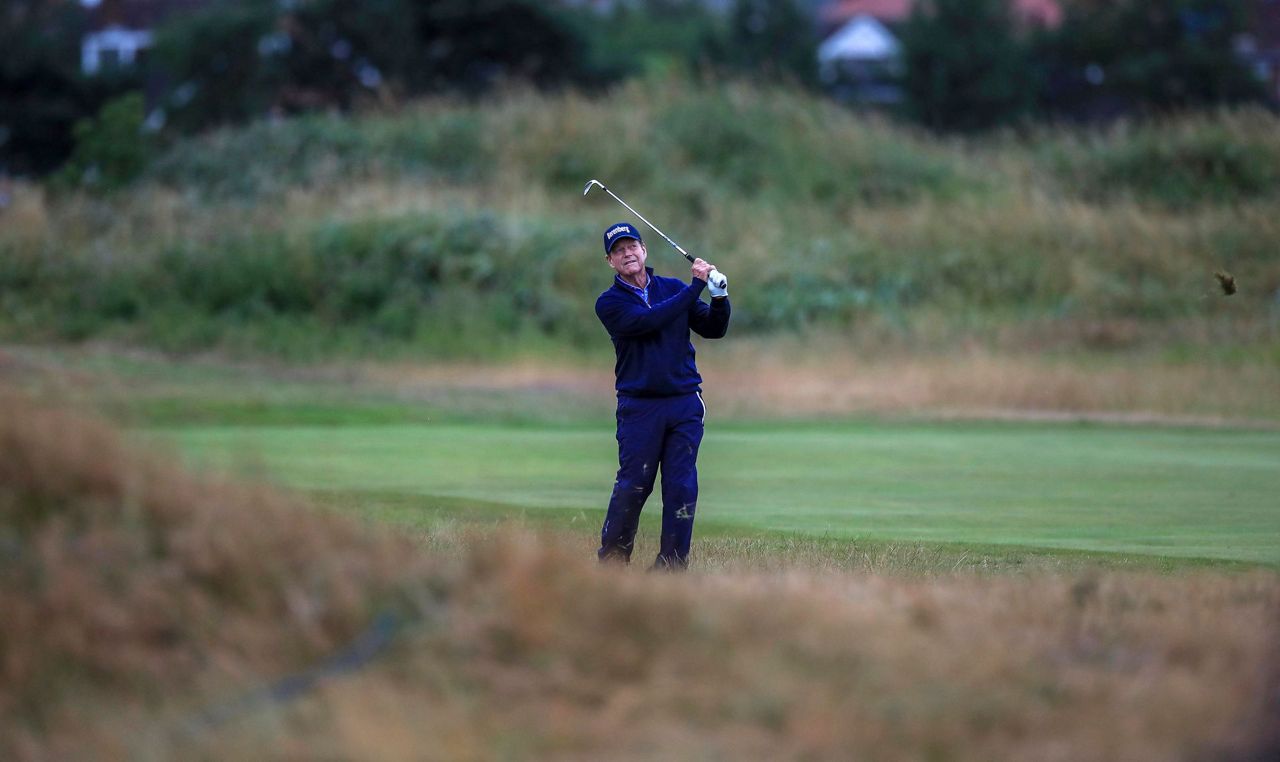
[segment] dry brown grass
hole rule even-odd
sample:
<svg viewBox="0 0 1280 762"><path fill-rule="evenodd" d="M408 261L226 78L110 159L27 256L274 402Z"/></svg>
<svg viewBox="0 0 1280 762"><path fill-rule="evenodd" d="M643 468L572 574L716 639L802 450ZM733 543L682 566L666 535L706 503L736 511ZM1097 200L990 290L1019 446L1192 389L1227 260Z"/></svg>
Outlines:
<svg viewBox="0 0 1280 762"><path fill-rule="evenodd" d="M998 354L982 350L958 351L934 355L868 356L822 342L779 351L747 345L701 362L709 398L720 400L734 415L755 414L819 416L858 413L907 413L993 417L1098 417L1118 420L1217 423L1280 418L1280 403L1273 391L1280 385L1280 368L1259 364L1234 367L1215 363L1175 364L1132 358L1096 358L1086 362L1026 354Z"/></svg>
<svg viewBox="0 0 1280 762"><path fill-rule="evenodd" d="M737 419L875 415L1062 420L1091 419L1121 422L1274 426L1280 418L1280 365L1204 361L1175 363L1148 356L1064 356L1030 353L1001 353L975 347L935 353L868 351L847 341L831 337L791 342L742 340L703 345L698 356L706 397L718 413ZM193 410L210 401L233 400L283 404L295 397L346 404L382 400L443 406L456 415L484 415L499 407L532 416L608 420L613 398L612 361L604 354L564 359L528 358L502 363L377 363L288 366L266 363L232 363L217 357L175 361L142 351L124 352L105 347L76 350L0 347L0 378L44 396L74 398L101 409L126 410L157 400L186 401Z"/></svg>
<svg viewBox="0 0 1280 762"><path fill-rule="evenodd" d="M276 722L298 724L286 743L268 738L273 756L315 756L341 749L344 756L385 759L551 758L556 759L904 759L1151 760L1247 758L1274 750L1276 617L1280 594L1275 576L1203 574L1169 577L1126 574L985 578L966 576L911 580L880 575L829 575L802 571L667 578L595 568L580 549L533 535L473 536L471 550L448 571L449 614L408 639L397 655L359 679L331 685L299 706L283 710ZM220 755L258 735L244 726L202 739L200 748Z"/></svg>
<svg viewBox="0 0 1280 762"><path fill-rule="evenodd" d="M21 242L32 243L49 234L49 210L44 191L39 187L26 182L14 182L0 179L0 193L8 193L8 205L0 208L0 218L4 224L5 238L16 243Z"/></svg>
<svg viewBox="0 0 1280 762"><path fill-rule="evenodd" d="M1024 575L909 575L799 566L761 573L745 563L681 577L597 567L581 540L509 529L451 536L417 551L264 490L196 479L157 458L133 453L109 428L8 395L0 404L0 755L7 758L706 759L1263 759L1276 751L1280 580L1274 573L1192 572L1164 575L1088 571ZM318 663L363 630L374 610L390 605L414 618L389 650L353 675L331 677L291 702L263 703L218 725L190 722L255 688Z"/></svg>
<svg viewBox="0 0 1280 762"><path fill-rule="evenodd" d="M862 352L832 339L786 345L775 341L705 344L699 358L707 400L721 412L737 418L842 416L864 414L912 414L947 417L1075 419L1202 424L1259 424L1280 419L1280 367L1254 364L1235 366L1214 363L1176 364L1133 358L1056 359L1034 354L1000 354L978 349L931 354ZM482 390L499 394L524 392L555 393L604 409L613 393L612 367L604 358L593 366L559 365L536 359L498 365L472 364L382 364L365 366L359 373L363 383L403 395L429 398L453 390Z"/></svg>
<svg viewBox="0 0 1280 762"><path fill-rule="evenodd" d="M4 391L0 398L0 665L0 756L63 756L94 748L83 743L111 735L115 743L98 751L123 748L130 738L113 735L111 717L161 712L166 702L191 690L239 684L258 675L300 666L344 642L366 624L373 607L390 602L401 565L413 559L404 544L360 530L351 524L305 513L297 500L266 489L197 479L159 457L137 455L106 425L35 405L27 398ZM80 716L86 703L105 713Z"/></svg>

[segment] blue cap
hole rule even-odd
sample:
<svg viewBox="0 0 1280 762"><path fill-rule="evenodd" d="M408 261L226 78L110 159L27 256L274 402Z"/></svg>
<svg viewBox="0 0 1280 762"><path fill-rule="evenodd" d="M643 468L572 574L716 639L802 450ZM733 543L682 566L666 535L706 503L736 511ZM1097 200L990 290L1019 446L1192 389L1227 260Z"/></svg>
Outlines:
<svg viewBox="0 0 1280 762"><path fill-rule="evenodd" d="M632 238L643 244L643 239L637 230L631 224L624 222L620 222L610 227L603 233L603 242L605 254L608 255L614 243L621 238Z"/></svg>

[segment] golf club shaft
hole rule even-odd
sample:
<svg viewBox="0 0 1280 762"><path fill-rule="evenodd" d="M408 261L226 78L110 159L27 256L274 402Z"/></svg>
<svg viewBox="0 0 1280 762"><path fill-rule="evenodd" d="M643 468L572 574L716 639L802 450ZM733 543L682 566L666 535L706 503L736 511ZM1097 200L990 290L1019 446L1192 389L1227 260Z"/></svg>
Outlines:
<svg viewBox="0 0 1280 762"><path fill-rule="evenodd" d="M599 186L614 199L661 236L666 241L687 259L691 263L695 262L695 258L686 251L647 219L614 193L606 186L595 179L591 179L584 188L583 195L587 194L593 186ZM725 288L727 281L714 267L708 274L708 282L720 288Z"/></svg>
<svg viewBox="0 0 1280 762"><path fill-rule="evenodd" d="M695 261L695 257L691 255L662 231L604 185L597 180L594 180L588 183L587 190L593 184L598 185L607 193L658 234L668 243L678 251L690 262Z"/></svg>

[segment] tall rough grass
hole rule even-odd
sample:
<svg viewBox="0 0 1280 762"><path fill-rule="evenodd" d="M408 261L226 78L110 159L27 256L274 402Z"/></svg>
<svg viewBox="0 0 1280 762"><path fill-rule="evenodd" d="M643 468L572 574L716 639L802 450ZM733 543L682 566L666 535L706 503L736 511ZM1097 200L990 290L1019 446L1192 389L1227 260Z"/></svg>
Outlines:
<svg viewBox="0 0 1280 762"><path fill-rule="evenodd" d="M1124 197L1158 204L1179 210L1203 204L1229 204L1261 198L1274 198L1280 188L1280 146L1275 139L1273 116L1258 109L1162 120L1140 125L1123 123L1105 133L1061 136L1046 147L1045 155L1066 186L1083 197L1105 201Z"/></svg>
<svg viewBox="0 0 1280 762"><path fill-rule="evenodd" d="M634 83L598 98L513 92L483 103L436 101L362 118L313 116L219 132L174 145L130 191L108 197L48 197L24 189L21 215L0 230L0 338L29 341L105 338L182 350L213 348L310 356L414 352L431 356L504 354L514 346L574 346L599 338L589 305L609 279L597 249L598 229L628 214L605 196L581 199L584 180L600 177L685 245L734 276L735 332L761 335L834 330L920 343L941 320L951 326L942 343L978 336L1000 338L991 328L1037 324L1082 346L1107 350L1174 338L1195 345L1204 325L1255 344L1274 344L1280 325L1280 219L1273 213L1280 184L1280 132L1275 117L1261 112L1222 113L1095 132L1056 130L970 142L945 141L784 90L664 81ZM652 235L649 260L661 273L685 274L683 263ZM1215 292L1214 270L1234 272L1241 291L1229 299Z"/></svg>
<svg viewBox="0 0 1280 762"><path fill-rule="evenodd" d="M1166 575L1079 571L1066 575L896 575L890 563L873 573L804 570L654 576L597 567L587 547L511 529L431 541L418 552L264 490L193 477L153 456L135 453L107 428L6 393L0 402L0 754L9 759L116 757L443 759L537 758L956 759L1145 759L1266 758L1275 751L1279 585L1273 573L1196 572ZM413 623L361 669L231 711L272 683L306 672L349 643L379 607L400 610Z"/></svg>
<svg viewBox="0 0 1280 762"><path fill-rule="evenodd" d="M394 582L414 560L401 544L342 522L304 513L302 502L274 491L196 477L157 456L137 454L108 426L40 405L0 387L0 611L0 756L13 759L131 756L128 722L172 713L201 691L244 690L247 681L306 666L360 633L379 608L404 604Z"/></svg>

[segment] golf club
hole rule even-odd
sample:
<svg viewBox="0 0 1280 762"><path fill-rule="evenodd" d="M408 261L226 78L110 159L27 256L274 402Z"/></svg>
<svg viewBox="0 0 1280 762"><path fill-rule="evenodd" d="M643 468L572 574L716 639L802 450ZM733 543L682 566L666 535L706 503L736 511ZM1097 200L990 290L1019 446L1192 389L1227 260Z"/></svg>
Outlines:
<svg viewBox="0 0 1280 762"><path fill-rule="evenodd" d="M695 258L653 224L614 193L602 183L595 179L588 181L584 188L583 196L587 195L593 186L598 186L612 197L659 235L690 262L695 262ZM726 277L713 268L708 275L708 282L713 283L719 288L723 288L726 283Z"/></svg>

